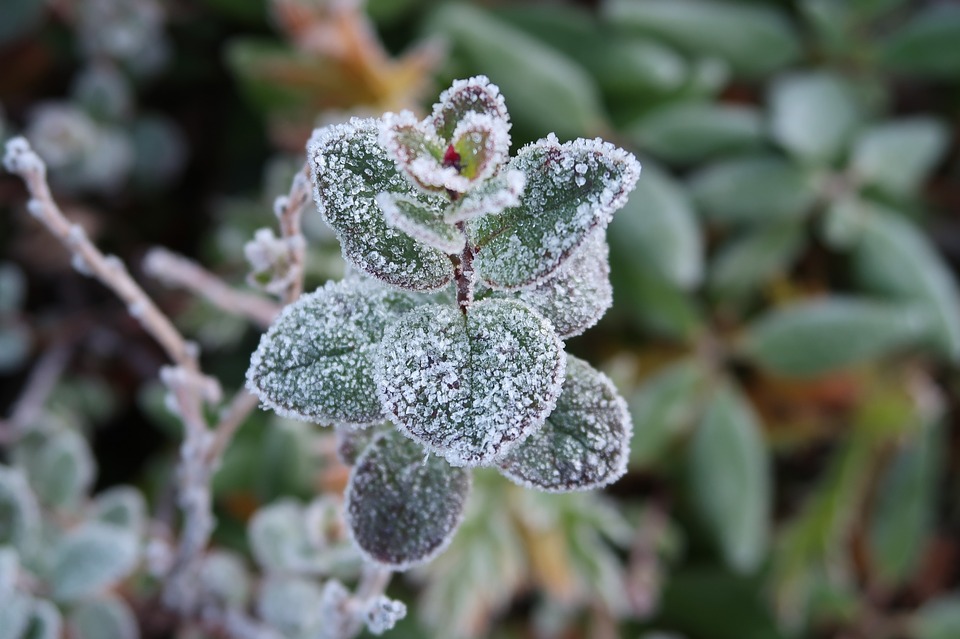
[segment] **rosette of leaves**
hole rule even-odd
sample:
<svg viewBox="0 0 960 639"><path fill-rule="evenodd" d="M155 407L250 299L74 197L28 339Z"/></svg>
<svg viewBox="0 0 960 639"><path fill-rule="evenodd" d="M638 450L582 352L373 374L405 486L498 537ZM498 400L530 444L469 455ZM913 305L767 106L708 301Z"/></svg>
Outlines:
<svg viewBox="0 0 960 639"><path fill-rule="evenodd" d="M316 202L324 219L337 233L345 257L361 274L323 287L286 308L262 339L248 371L248 384L266 406L286 416L353 428L351 447L360 450L347 491L346 518L354 539L366 558L399 569L433 558L446 544L459 523L470 484L469 467L494 466L514 482L536 489L559 492L600 487L624 473L631 425L626 406L609 379L583 361L565 354L563 340L592 326L611 304L605 228L638 180L640 167L632 155L598 139L561 143L554 135L526 146L510 159L510 120L498 88L483 76L453 83L422 122L407 112L317 129L308 146Z"/></svg>

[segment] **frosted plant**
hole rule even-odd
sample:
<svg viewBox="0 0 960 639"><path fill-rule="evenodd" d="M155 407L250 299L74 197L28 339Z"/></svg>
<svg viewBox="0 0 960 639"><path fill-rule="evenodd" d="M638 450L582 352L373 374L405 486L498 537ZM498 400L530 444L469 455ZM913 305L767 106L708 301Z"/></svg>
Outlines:
<svg viewBox="0 0 960 639"><path fill-rule="evenodd" d="M443 549L459 523L470 484L470 467L493 466L518 484L545 491L587 490L612 482L624 473L631 425L626 406L609 379L582 360L565 354L563 340L592 327L612 302L604 230L635 185L641 168L632 155L598 139L562 143L553 135L522 148L510 159L509 117L498 88L482 76L457 82L441 95L430 116L419 122L409 111L317 129L307 146L315 199L323 218L335 230L346 259L359 273L309 293L283 311L262 339L248 370L248 386L266 406L285 416L338 426L348 449L359 450L346 496L346 519L354 540L367 559L397 570L428 560Z"/></svg>

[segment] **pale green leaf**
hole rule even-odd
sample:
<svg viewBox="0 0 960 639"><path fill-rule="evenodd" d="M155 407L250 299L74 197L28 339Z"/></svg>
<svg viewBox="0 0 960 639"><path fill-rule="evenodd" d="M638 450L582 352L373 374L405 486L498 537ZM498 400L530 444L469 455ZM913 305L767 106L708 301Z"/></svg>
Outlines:
<svg viewBox="0 0 960 639"><path fill-rule="evenodd" d="M318 636L324 626L331 626L333 619L323 619L324 592L316 582L301 577L272 575L266 578L260 586L256 606L259 617L270 626L276 629L284 638L302 639Z"/></svg>
<svg viewBox="0 0 960 639"><path fill-rule="evenodd" d="M62 635L63 620L60 611L53 603L42 599L38 599L33 602L29 627L22 639L61 639Z"/></svg>
<svg viewBox="0 0 960 639"><path fill-rule="evenodd" d="M307 528L304 512L302 507L294 501L287 499L265 506L257 511L248 524L248 534L252 555L263 570L268 573L317 573L325 567L318 553L319 548L313 542Z"/></svg>
<svg viewBox="0 0 960 639"><path fill-rule="evenodd" d="M796 223L787 222L750 228L720 246L709 270L709 287L712 293L722 299L732 298L736 300L742 299L759 288L765 283L785 274L805 244L804 228Z"/></svg>
<svg viewBox="0 0 960 639"><path fill-rule="evenodd" d="M853 252L854 273L858 281L868 289L896 299L915 303L932 317L931 342L942 354L954 361L960 359L960 297L955 279L946 263L926 236L909 220L899 215L877 209L865 222L862 235Z"/></svg>
<svg viewBox="0 0 960 639"><path fill-rule="evenodd" d="M502 473L514 482L529 488L551 492L594 489L616 481L626 471L632 427L626 404L609 378L582 360L568 355L565 380L557 405L542 427L497 463Z"/></svg>
<svg viewBox="0 0 960 639"><path fill-rule="evenodd" d="M760 425L745 397L728 385L716 391L705 407L703 418L692 439L687 465L693 504L727 565L736 572L753 573L766 556L769 543L772 505L771 466Z"/></svg>
<svg viewBox="0 0 960 639"><path fill-rule="evenodd" d="M773 83L770 96L771 114L771 127L773 136L786 150L802 161L826 164L835 161L844 150L853 135L861 117L860 111L851 87L844 79L829 72L817 71L792 74L780 77Z"/></svg>
<svg viewBox="0 0 960 639"><path fill-rule="evenodd" d="M308 144L308 156L314 188L314 197L323 217L336 231L345 258L359 269L394 286L415 290L433 290L441 288L453 277L452 265L444 252L422 245L407 235L388 226L374 198L380 193L387 192L409 196L427 203L439 196L430 196L418 191L402 174L380 145L378 120L354 119L347 123L316 130Z"/></svg>
<svg viewBox="0 0 960 639"><path fill-rule="evenodd" d="M774 310L763 316L747 327L741 343L742 352L762 367L776 374L801 377L814 377L882 357L903 348L921 338L929 324L926 317L915 308L853 298L834 297L794 304Z"/></svg>
<svg viewBox="0 0 960 639"><path fill-rule="evenodd" d="M89 508L91 518L106 523L121 527L134 532L138 535L142 533L146 520L147 507L142 492L130 486L116 486L108 489L98 494Z"/></svg>
<svg viewBox="0 0 960 639"><path fill-rule="evenodd" d="M116 526L98 522L87 522L67 533L53 550L53 561L52 574L53 588L52 595L59 601L67 602L79 600L103 592L129 575L139 562L139 544L135 534Z"/></svg>
<svg viewBox="0 0 960 639"><path fill-rule="evenodd" d="M72 639L139 639L140 634L136 616L125 601L117 597L107 596L96 599L88 600L80 603L71 610L67 623Z"/></svg>
<svg viewBox="0 0 960 639"><path fill-rule="evenodd" d="M0 605L0 639L22 639L30 623L30 616L33 603L30 595L15 591L6 595Z"/></svg>
<svg viewBox="0 0 960 639"><path fill-rule="evenodd" d="M470 485L470 471L452 466L441 457L426 455L418 444L393 431L380 436L369 446L353 469L346 493L344 511L352 537L364 555L371 561L399 570L428 561L441 552L450 541L461 520Z"/></svg>
<svg viewBox="0 0 960 639"><path fill-rule="evenodd" d="M565 360L561 344L549 322L517 300L489 299L472 304L465 316L457 307L426 305L408 313L386 330L376 361L376 378L382 403L401 431L456 465L487 465L541 427L560 393Z"/></svg>
<svg viewBox="0 0 960 639"><path fill-rule="evenodd" d="M898 196L914 194L930 172L940 160L948 147L950 133L943 124L935 119L918 117L884 123L865 130L856 141L851 161L851 169L858 179L882 192Z"/></svg>
<svg viewBox="0 0 960 639"><path fill-rule="evenodd" d="M12 262L0 262L0 315L18 311L22 306L26 290L26 279L20 267ZM2 129L0 129L0 135L2 135Z"/></svg>
<svg viewBox="0 0 960 639"><path fill-rule="evenodd" d="M945 595L928 602L921 607L912 617L912 636L916 639L954 639L960 635L960 594L953 593Z"/></svg>
<svg viewBox="0 0 960 639"><path fill-rule="evenodd" d="M381 192L376 198L388 226L399 230L421 243L449 254L457 254L461 252L465 243L465 234L443 220L441 208L431 208L427 205L407 196Z"/></svg>
<svg viewBox="0 0 960 639"><path fill-rule="evenodd" d="M709 220L720 223L768 223L776 220L800 218L807 214L817 197L816 185L812 177L799 167L777 156L753 156L719 161L695 173L688 183L695 201Z"/></svg>
<svg viewBox="0 0 960 639"><path fill-rule="evenodd" d="M367 424L382 421L384 413L376 396L372 374L373 356L386 326L397 316L413 307L414 300L408 295L359 278L338 282L331 282L287 307L263 336L247 373L248 388L259 396L264 405L284 416L323 423Z"/></svg>
<svg viewBox="0 0 960 639"><path fill-rule="evenodd" d="M950 3L939 3L924 7L882 41L880 48L880 61L886 67L895 71L954 81L960 73L960 7Z"/></svg>
<svg viewBox="0 0 960 639"><path fill-rule="evenodd" d="M21 471L0 465L0 545L8 545L16 549L22 554L29 554L36 546L41 525L39 505L24 475Z"/></svg>
<svg viewBox="0 0 960 639"><path fill-rule="evenodd" d="M777 10L752 4L711 0L607 0L604 11L611 21L635 32L659 37L689 53L716 56L725 60L739 73L751 76L766 74L793 62L800 55L800 43L797 35L787 18Z"/></svg>
<svg viewBox="0 0 960 639"><path fill-rule="evenodd" d="M24 469L31 486L41 503L53 508L72 509L78 507L87 494L95 478L96 470L93 455L85 438L75 430L64 428L40 435L29 437L17 447L15 458L18 465Z"/></svg>
<svg viewBox="0 0 960 639"><path fill-rule="evenodd" d="M561 145L554 135L524 147L507 167L526 174L526 185L519 206L509 208L499 215L491 215L469 223L468 234L476 247L476 268L484 282L494 288L510 290L527 287L541 281L558 268L586 239L591 231L605 229L615 212L624 205L640 174L640 166L632 155L606 142L581 139Z"/></svg>
<svg viewBox="0 0 960 639"><path fill-rule="evenodd" d="M244 609L249 601L252 589L251 579L242 557L235 553L223 550L213 550L206 553L202 562L199 579L205 597L210 597L226 608Z"/></svg>

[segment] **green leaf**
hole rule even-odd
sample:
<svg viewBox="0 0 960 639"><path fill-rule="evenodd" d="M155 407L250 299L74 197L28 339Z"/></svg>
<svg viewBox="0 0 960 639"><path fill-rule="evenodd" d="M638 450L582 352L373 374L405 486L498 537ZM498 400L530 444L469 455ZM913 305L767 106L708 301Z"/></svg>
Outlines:
<svg viewBox="0 0 960 639"><path fill-rule="evenodd" d="M29 354L33 340L32 332L25 325L18 323L12 323L5 325L0 325L0 373L9 373L19 368Z"/></svg>
<svg viewBox="0 0 960 639"><path fill-rule="evenodd" d="M469 191L454 204L450 206L444 214L444 220L449 224L475 219L485 215L498 214L508 208L519 205L526 181L526 177L521 171L511 170L506 170L493 177L484 181Z"/></svg>
<svg viewBox="0 0 960 639"><path fill-rule="evenodd" d="M142 492L130 486L118 486L107 489L97 495L90 507L90 518L126 529L140 535L146 522L146 505Z"/></svg>
<svg viewBox="0 0 960 639"><path fill-rule="evenodd" d="M386 330L375 364L375 373L381 400L400 430L433 452L458 465L487 465L541 427L560 393L564 366L563 347L549 322L517 300L489 299L472 304L465 315L453 306L426 305L406 314Z"/></svg>
<svg viewBox="0 0 960 639"><path fill-rule="evenodd" d="M17 449L15 457L18 465L24 468L31 486L41 503L54 508L73 509L79 506L91 487L96 473L95 460L87 442L83 436L74 430L64 428L42 435L27 438Z"/></svg>
<svg viewBox="0 0 960 639"><path fill-rule="evenodd" d="M960 298L956 283L948 267L935 248L912 222L895 213L883 211L878 209L866 220L860 241L853 251L852 260L856 279L866 288L894 299L915 303L933 318L930 342L946 357L954 361L960 360Z"/></svg>
<svg viewBox="0 0 960 639"><path fill-rule="evenodd" d="M618 480L626 471L632 427L626 404L609 378L582 360L568 355L565 379L557 405L542 428L504 456L497 464L504 475L519 485L549 492L563 492L598 488Z"/></svg>
<svg viewBox="0 0 960 639"><path fill-rule="evenodd" d="M199 572L201 585L204 597L210 597L220 605L229 609L245 609L249 601L252 589L251 580L242 557L232 552L221 550L213 550L206 553L203 559L201 568Z"/></svg>
<svg viewBox="0 0 960 639"><path fill-rule="evenodd" d="M16 550L9 546L0 546L0 597L5 597L14 591L19 576L20 566L19 556Z"/></svg>
<svg viewBox="0 0 960 639"><path fill-rule="evenodd" d="M691 427L701 410L708 381L708 372L703 364L693 359L681 361L664 368L647 380L629 400L629 407L634 425L630 459L631 464L642 468L662 466L668 447L677 440Z"/></svg>
<svg viewBox="0 0 960 639"><path fill-rule="evenodd" d="M767 223L777 220L800 218L806 214L817 198L816 185L812 177L796 165L775 156L753 156L719 161L697 172L688 182L695 201L709 220L720 223Z"/></svg>
<svg viewBox="0 0 960 639"><path fill-rule="evenodd" d="M24 474L20 471L0 465L0 546L11 546L24 554L29 554L35 547L41 526L39 506Z"/></svg>
<svg viewBox="0 0 960 639"><path fill-rule="evenodd" d="M865 130L855 142L851 163L851 168L855 175L866 184L894 196L903 196L915 193L923 181L944 155L949 143L949 131L943 124L934 119L917 117L884 123Z"/></svg>
<svg viewBox="0 0 960 639"><path fill-rule="evenodd" d="M911 625L913 629L911 636L917 639L955 639L960 633L960 594L949 594L935 599L924 604L913 616Z"/></svg>
<svg viewBox="0 0 960 639"><path fill-rule="evenodd" d="M626 273L615 270L612 274L615 289L617 293L614 300L614 311L624 315L641 330L682 342L691 341L702 328L704 322L701 309L690 295L654 273L638 270ZM612 250L616 247L611 246L613 265L624 263L620 253ZM611 235L611 241L616 236Z"/></svg>
<svg viewBox="0 0 960 639"><path fill-rule="evenodd" d="M631 195L621 214L617 215L611 224L608 235L616 258L614 262L618 267L641 273L652 271L672 285L682 289L689 289L699 284L703 275L703 242L699 221L689 199L680 184L665 172L648 163L635 191Z"/></svg>
<svg viewBox="0 0 960 639"><path fill-rule="evenodd" d="M346 492L344 510L348 526L355 542L368 560L399 570L429 561L446 547L461 521L470 486L470 474L468 470L451 466L441 457L426 455L419 445L395 431L378 436L361 457L352 472Z"/></svg>
<svg viewBox="0 0 960 639"><path fill-rule="evenodd" d="M325 592L313 581L301 577L278 575L269 575L260 586L256 607L258 616L271 627L280 632L282 637L302 638L318 636L322 636L321 631L325 624L328 628L333 625L331 618L324 619Z"/></svg>
<svg viewBox="0 0 960 639"><path fill-rule="evenodd" d="M786 222L750 228L720 246L709 270L710 275L709 284L710 291L718 298L740 300L752 293L765 283L785 274L804 246L806 239L803 227L795 223Z"/></svg>
<svg viewBox="0 0 960 639"><path fill-rule="evenodd" d="M698 0L611 0L605 4L605 13L611 21L638 33L656 36L692 54L717 56L726 60L737 73L750 76L764 75L789 64L800 56L800 42L792 26L783 14L773 9L745 3Z"/></svg>
<svg viewBox="0 0 960 639"><path fill-rule="evenodd" d="M845 149L853 134L861 116L852 88L845 80L829 72L818 71L792 74L780 77L773 83L769 100L771 105L771 126L773 137L788 151L802 161L817 164L827 164L835 161Z"/></svg>
<svg viewBox="0 0 960 639"><path fill-rule="evenodd" d="M369 281L352 279L335 283L331 282L287 307L263 336L247 373L248 388L259 396L264 405L284 416L323 423L371 424L383 420L383 410L374 392L375 386L372 375L373 355L388 323L415 304L408 294L386 288Z"/></svg>
<svg viewBox="0 0 960 639"><path fill-rule="evenodd" d="M45 600L34 600L28 630L22 639L60 639L62 635L63 620L60 612L54 604Z"/></svg>
<svg viewBox="0 0 960 639"><path fill-rule="evenodd" d="M558 51L487 13L475 7L460 3L442 3L431 15L427 22L427 33L444 37L452 43L454 53L464 58L471 68L490 77L507 97L507 104L515 126L536 136L552 130L565 139L597 131L604 118L597 88L591 78L581 67Z"/></svg>
<svg viewBox="0 0 960 639"><path fill-rule="evenodd" d="M139 550L137 537L129 531L113 525L97 522L87 522L67 533L53 550L54 555L52 572L53 596L56 600L64 602L76 601L102 592L122 580L133 571L139 560Z"/></svg>
<svg viewBox="0 0 960 639"><path fill-rule="evenodd" d="M944 439L942 429L937 423L931 423L917 430L902 446L882 476L877 492L877 502L872 513L868 538L872 572L886 584L901 585L912 576L933 533L936 517L938 490L943 465Z"/></svg>
<svg viewBox="0 0 960 639"><path fill-rule="evenodd" d="M326 565L319 556L318 547L314 544L308 531L303 508L297 503L287 498L259 509L250 520L248 527L248 534L252 555L265 572L314 574L323 569Z"/></svg>
<svg viewBox="0 0 960 639"><path fill-rule="evenodd" d="M691 442L687 467L694 506L728 566L739 573L753 573L765 558L769 541L772 503L771 473L770 462L760 427L746 399L732 387L724 386L717 390L706 406L703 418Z"/></svg>
<svg viewBox="0 0 960 639"><path fill-rule="evenodd" d="M640 166L630 153L599 140L578 140L563 145L552 135L546 139L524 147L507 167L524 172L527 179L520 205L469 223L468 233L476 248L476 268L484 282L494 288L512 290L527 287L543 280L563 264L586 239L592 231L606 229L615 211L624 205L640 174Z"/></svg>
<svg viewBox="0 0 960 639"><path fill-rule="evenodd" d="M693 164L718 155L728 154L759 147L764 141L764 124L758 110L752 107L701 102L681 102L667 104L646 115L626 128L625 133L643 150L676 164Z"/></svg>
<svg viewBox="0 0 960 639"><path fill-rule="evenodd" d="M955 80L960 71L960 7L948 3L926 6L913 15L903 26L896 30L880 44L880 63L890 70L946 80Z"/></svg>
<svg viewBox="0 0 960 639"><path fill-rule="evenodd" d="M21 268L10 262L0 262L0 314L13 313L21 309L26 294L26 279Z"/></svg>
<svg viewBox="0 0 960 639"><path fill-rule="evenodd" d="M497 86L493 84L483 75L472 78L454 81L451 87L442 92L432 110L431 119L433 126L442 139L452 142L456 139L455 132L460 122L466 120L471 113L487 115L505 125L509 125L509 116L504 99Z"/></svg>
<svg viewBox="0 0 960 639"><path fill-rule="evenodd" d="M105 596L100 598L86 601L79 603L71 612L68 619L68 626L74 639L139 639L140 633L136 617L127 603L118 597L110 596Z"/></svg>
<svg viewBox="0 0 960 639"><path fill-rule="evenodd" d="M453 272L450 260L443 252L423 245L407 235L388 226L374 198L380 193L387 192L410 197L427 205L441 199L421 193L404 177L380 145L378 120L355 119L347 123L316 130L309 141L307 154L311 169L315 199L323 217L334 229L341 244L344 257L362 271L397 287L414 290L437 290L451 280Z"/></svg>
<svg viewBox="0 0 960 639"><path fill-rule="evenodd" d="M33 603L30 596L21 592L15 591L4 597L3 603L0 607L0 639L22 639L29 626L31 610Z"/></svg>
<svg viewBox="0 0 960 639"><path fill-rule="evenodd" d="M449 254L457 254L462 251L466 238L458 229L444 221L442 217L442 209L429 207L410 197L388 193L381 193L375 199L383 213L384 219L388 226L399 230L421 243Z"/></svg>
<svg viewBox="0 0 960 639"><path fill-rule="evenodd" d="M800 377L814 377L882 357L916 341L923 335L928 323L924 315L913 307L905 307L853 298L834 297L800 303L774 310L748 326L741 345L742 352L764 368L777 374Z"/></svg>
<svg viewBox="0 0 960 639"><path fill-rule="evenodd" d="M597 323L612 303L612 288L609 277L610 271L608 258L609 250L603 232L599 231L590 237L566 264L553 275L533 289L516 292L514 296L538 312L552 324L558 336L563 339L578 335Z"/></svg>

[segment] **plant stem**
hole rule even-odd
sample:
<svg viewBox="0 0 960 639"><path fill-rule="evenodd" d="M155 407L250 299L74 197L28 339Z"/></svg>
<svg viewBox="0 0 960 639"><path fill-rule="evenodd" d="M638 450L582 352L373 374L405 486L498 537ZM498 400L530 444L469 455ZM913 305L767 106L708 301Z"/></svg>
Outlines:
<svg viewBox="0 0 960 639"><path fill-rule="evenodd" d="M473 301L474 293L474 284L473 279L475 272L472 264L474 255L473 247L466 235L465 222L459 222L456 226L465 236L466 241L458 263L455 270L455 278L457 286L457 303L462 313L466 316L467 310Z"/></svg>

